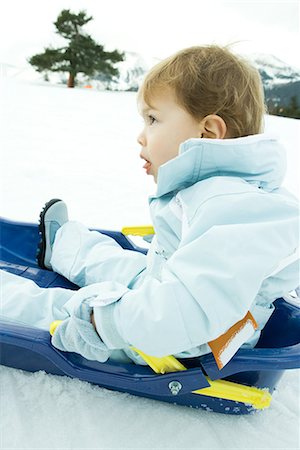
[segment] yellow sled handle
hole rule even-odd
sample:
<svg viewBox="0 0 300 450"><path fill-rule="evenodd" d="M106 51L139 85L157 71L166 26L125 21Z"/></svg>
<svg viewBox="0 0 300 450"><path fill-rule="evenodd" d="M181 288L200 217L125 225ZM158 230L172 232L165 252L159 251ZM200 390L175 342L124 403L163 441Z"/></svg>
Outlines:
<svg viewBox="0 0 300 450"><path fill-rule="evenodd" d="M271 402L272 396L268 391L224 380L211 380L208 376L206 378L211 387L203 388L192 392L193 394L197 394L214 397L250 404L257 409L263 409L269 407ZM172 372L187 370L185 366L173 356L159 357L155 357L147 355L141 351L133 347L131 348L141 356L154 371L154 372L162 374Z"/></svg>
<svg viewBox="0 0 300 450"><path fill-rule="evenodd" d="M123 235L139 236L143 237L146 236L156 234L152 225L145 225L143 226L139 226L123 227L121 231Z"/></svg>
<svg viewBox="0 0 300 450"><path fill-rule="evenodd" d="M57 321L53 321L50 325L49 332L50 330L50 334L52 337L54 333L59 324L63 321L61 320L55 320Z"/></svg>

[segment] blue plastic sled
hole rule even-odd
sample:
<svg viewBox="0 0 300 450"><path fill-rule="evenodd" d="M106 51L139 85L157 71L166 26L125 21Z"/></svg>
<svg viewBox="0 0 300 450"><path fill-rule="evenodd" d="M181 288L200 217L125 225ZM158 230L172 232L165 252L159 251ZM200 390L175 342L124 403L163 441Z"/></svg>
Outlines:
<svg viewBox="0 0 300 450"><path fill-rule="evenodd" d="M208 386L206 375L212 380L225 379L244 385L268 389L272 394L285 369L300 368L300 311L298 307L281 299L277 299L275 303L276 308L265 328L255 349L240 349L232 359L223 369L219 370L211 354L182 361L189 370L164 374L154 374L150 367L112 362L101 363L87 360L75 353L62 352L52 346L49 333L44 330L0 321L0 361L2 365L33 372L41 370L57 375L65 375L93 383L106 388L163 401L228 414L247 414L254 410L253 406L245 403L191 393L194 391ZM56 273L38 268L35 259L38 237L38 226L33 224L14 222L0 218L1 234L1 269L32 279L40 286L51 287L57 286L77 289L77 287ZM146 249L135 246L133 242L121 233L104 230L99 230L115 239L123 248L146 253ZM181 390L170 389L175 383Z"/></svg>

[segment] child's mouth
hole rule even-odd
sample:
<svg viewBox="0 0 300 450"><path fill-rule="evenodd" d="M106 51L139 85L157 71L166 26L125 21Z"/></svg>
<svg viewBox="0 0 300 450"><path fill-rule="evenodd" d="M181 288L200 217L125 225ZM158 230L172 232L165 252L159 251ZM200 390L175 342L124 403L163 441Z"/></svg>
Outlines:
<svg viewBox="0 0 300 450"><path fill-rule="evenodd" d="M140 154L140 157L146 161L146 162L143 167L146 171L146 172L149 176L150 173L150 170L152 165L150 161L148 161L145 157Z"/></svg>
<svg viewBox="0 0 300 450"><path fill-rule="evenodd" d="M148 160L143 167L146 171L147 174L151 173L150 172L151 164Z"/></svg>

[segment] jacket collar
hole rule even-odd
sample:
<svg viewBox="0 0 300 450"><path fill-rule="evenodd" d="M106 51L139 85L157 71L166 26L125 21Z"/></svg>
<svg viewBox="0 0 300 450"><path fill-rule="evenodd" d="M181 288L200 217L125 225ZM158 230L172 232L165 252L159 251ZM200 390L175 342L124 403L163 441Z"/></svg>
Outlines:
<svg viewBox="0 0 300 450"><path fill-rule="evenodd" d="M274 138L265 134L258 134L245 137L229 139L189 139L180 145L178 156L159 167L156 194L149 198L156 198L175 191L177 192L194 184L199 181L215 176L234 176L242 178L248 182L255 184L267 191L271 191L281 185L286 169L285 151L279 142Z"/></svg>

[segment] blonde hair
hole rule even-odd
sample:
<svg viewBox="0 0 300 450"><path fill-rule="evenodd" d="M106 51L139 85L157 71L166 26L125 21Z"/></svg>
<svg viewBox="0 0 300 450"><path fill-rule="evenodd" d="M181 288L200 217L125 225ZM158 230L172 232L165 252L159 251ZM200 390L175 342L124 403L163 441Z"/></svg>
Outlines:
<svg viewBox="0 0 300 450"><path fill-rule="evenodd" d="M213 114L220 115L227 125L227 137L240 137L260 133L263 127L263 116L266 111L262 84L259 72L241 57L235 55L225 47L211 45L209 46L196 46L182 50L154 66L146 76L140 89L139 93L150 106L154 96L159 95L166 87L173 89L178 103L196 119L201 119L208 115Z"/></svg>

